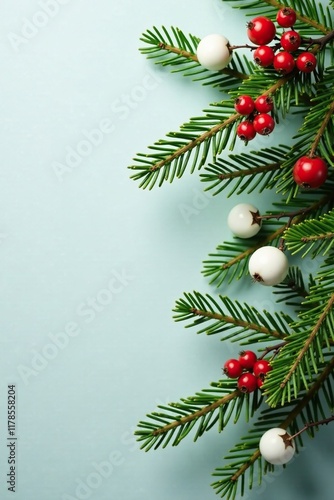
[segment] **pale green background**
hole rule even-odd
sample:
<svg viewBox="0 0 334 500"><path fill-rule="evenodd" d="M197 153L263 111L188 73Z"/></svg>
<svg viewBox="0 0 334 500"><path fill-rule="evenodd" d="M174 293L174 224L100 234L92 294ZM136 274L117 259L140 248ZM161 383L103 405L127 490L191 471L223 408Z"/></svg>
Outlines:
<svg viewBox="0 0 334 500"><path fill-rule="evenodd" d="M158 405L194 393L220 378L223 361L234 353L238 346L224 345L216 338L202 337L172 321L172 306L185 290L214 291L201 275L202 259L229 235L225 220L227 212L237 200L205 197L197 174L150 192L140 191L126 168L135 154L221 97L217 91L156 67L138 53L140 33L155 25L177 26L200 37L212 32L222 32L234 43L246 42L243 15L218 0L151 1L81 0L2 0L0 20L1 101L0 110L1 163L0 260L1 271L0 290L1 315L0 386L1 427L0 446L0 499L33 500L60 500L84 498L95 500L206 500L217 498L210 486L211 473L245 430L243 422L220 435L213 430L195 444L190 439L179 446L146 454L139 451L132 434L138 420ZM315 442L307 441L304 451L285 471L245 496L249 499L330 500L333 491L332 428L322 428ZM6 388L9 383L17 383L18 478L16 494L6 492ZM245 281L219 291L272 311L276 307L268 291ZM280 124L275 135L254 142L255 147L273 144L295 133L294 123ZM60 175L59 166L77 148L83 153L72 160L78 165ZM243 197L264 210L270 207L270 193L260 198L255 195ZM96 468L107 461L114 466L103 478L96 476ZM89 489L77 489L80 482L95 484ZM88 137L97 143L83 152ZM55 347L55 339L63 339L62 347ZM193 210L191 217L184 217L185 209Z"/></svg>

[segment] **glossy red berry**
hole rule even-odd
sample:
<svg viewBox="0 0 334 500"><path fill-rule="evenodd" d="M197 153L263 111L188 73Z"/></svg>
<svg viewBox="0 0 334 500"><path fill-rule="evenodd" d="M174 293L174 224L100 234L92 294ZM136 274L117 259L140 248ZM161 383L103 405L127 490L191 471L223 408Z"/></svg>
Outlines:
<svg viewBox="0 0 334 500"><path fill-rule="evenodd" d="M268 113L273 110L273 101L271 97L267 95L260 95L255 101L255 109L260 113Z"/></svg>
<svg viewBox="0 0 334 500"><path fill-rule="evenodd" d="M272 370L272 367L267 360L263 359L256 361L253 368L253 375L254 373L255 377L259 377L263 379L268 372Z"/></svg>
<svg viewBox="0 0 334 500"><path fill-rule="evenodd" d="M275 69L279 72L283 74L287 74L289 73L294 69L295 65L295 61L293 55L286 51L282 51L277 53L274 57L274 59L273 64Z"/></svg>
<svg viewBox="0 0 334 500"><path fill-rule="evenodd" d="M239 362L244 370L252 370L254 365L257 360L257 356L252 350L241 351L239 358Z"/></svg>
<svg viewBox="0 0 334 500"><path fill-rule="evenodd" d="M242 115L247 115L251 114L254 110L255 106L254 101L251 96L247 95L242 95L238 97L237 97L234 102L234 107L237 112Z"/></svg>
<svg viewBox="0 0 334 500"><path fill-rule="evenodd" d="M299 70L306 73L311 73L316 68L317 62L316 56L312 53L307 51L300 54L299 54L296 60L296 65Z"/></svg>
<svg viewBox="0 0 334 500"><path fill-rule="evenodd" d="M264 113L259 113L261 114L256 115L253 121L253 124L255 131L261 135L269 135L273 130L275 126L275 122L273 118L268 114Z"/></svg>
<svg viewBox="0 0 334 500"><path fill-rule="evenodd" d="M287 28L291 27L295 24L296 20L296 13L292 8L288 7L282 7L278 12L276 18L277 23L282 27Z"/></svg>
<svg viewBox="0 0 334 500"><path fill-rule="evenodd" d="M237 359L230 359L225 362L223 369L224 373L230 378L238 378L242 373L243 369L240 363Z"/></svg>
<svg viewBox="0 0 334 500"><path fill-rule="evenodd" d="M255 375L249 372L246 372L241 375L238 379L238 383L237 384L240 391L244 393L250 393L254 391L257 387L257 379Z"/></svg>
<svg viewBox="0 0 334 500"><path fill-rule="evenodd" d="M302 187L306 189L314 188L318 188L326 181L328 172L328 168L326 163L323 159L319 157L315 157L303 156L297 160L293 168L293 177L295 182Z"/></svg>
<svg viewBox="0 0 334 500"><path fill-rule="evenodd" d="M272 65L273 64L274 56L275 55L273 49L267 45L262 45L253 51L253 56L255 63L262 67L268 67Z"/></svg>
<svg viewBox="0 0 334 500"><path fill-rule="evenodd" d="M239 138L244 141L247 142L251 140L256 136L256 132L254 128L254 126L252 122L248 120L243 120L238 126L236 132Z"/></svg>
<svg viewBox="0 0 334 500"><path fill-rule="evenodd" d="M300 47L301 43L301 36L296 31L292 30L283 33L280 39L280 43L283 49L289 52L293 52L297 50Z"/></svg>
<svg viewBox="0 0 334 500"><path fill-rule="evenodd" d="M265 45L269 43L274 39L276 32L276 28L274 23L268 18L264 16L259 16L250 21L247 25L247 35L251 42L257 45Z"/></svg>

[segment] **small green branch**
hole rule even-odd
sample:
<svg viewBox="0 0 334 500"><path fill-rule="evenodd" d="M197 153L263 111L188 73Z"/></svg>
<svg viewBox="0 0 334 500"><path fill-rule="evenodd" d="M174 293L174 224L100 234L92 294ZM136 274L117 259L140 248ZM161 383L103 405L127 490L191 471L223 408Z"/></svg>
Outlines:
<svg viewBox="0 0 334 500"><path fill-rule="evenodd" d="M316 337L323 323L332 309L334 305L334 294L332 294L324 310L320 316L313 329L310 335L305 343L303 347L300 351L288 373L280 385L280 388L283 389L289 381L295 371L309 349Z"/></svg>
<svg viewBox="0 0 334 500"><path fill-rule="evenodd" d="M195 139L178 149L172 154L166 157L165 159L158 162L150 168L150 172L154 172L162 168L167 164L171 163L179 157L186 153L190 151L208 139L214 136L219 132L235 122L240 116L237 112L227 119L211 128L211 129L205 132Z"/></svg>
<svg viewBox="0 0 334 500"><path fill-rule="evenodd" d="M327 378L333 373L334 367L334 356L326 367L316 380L304 397L302 398L285 420L280 426L285 429L287 429L289 425L293 422L306 406L313 398L318 392L320 388Z"/></svg>
<svg viewBox="0 0 334 500"><path fill-rule="evenodd" d="M195 308L191 309L192 314L206 318L213 319L226 323L232 324L236 326L244 328L275 337L279 339L285 338L286 335L278 331L274 331L267 329L269 328L262 327L254 323L250 323L230 316L225 316L217 313L213 313L209 311L200 310Z"/></svg>
<svg viewBox="0 0 334 500"><path fill-rule="evenodd" d="M274 163L257 167L246 169L242 171L236 171L224 174L221 174L217 177L221 180L232 179L246 176L259 174L265 172L273 171L281 169L280 168L281 164L277 162L274 162Z"/></svg>
<svg viewBox="0 0 334 500"><path fill-rule="evenodd" d="M213 403L191 414L174 421L164 426L153 431L152 434L154 436L164 434L173 429L179 426L187 424L189 422L199 418L209 413L223 405L228 403L235 398L242 395L241 391L236 390L231 393L219 399Z"/></svg>
<svg viewBox="0 0 334 500"><path fill-rule="evenodd" d="M322 234L309 236L301 237L301 241L304 243L321 240L330 239L334 238L334 232L329 232Z"/></svg>

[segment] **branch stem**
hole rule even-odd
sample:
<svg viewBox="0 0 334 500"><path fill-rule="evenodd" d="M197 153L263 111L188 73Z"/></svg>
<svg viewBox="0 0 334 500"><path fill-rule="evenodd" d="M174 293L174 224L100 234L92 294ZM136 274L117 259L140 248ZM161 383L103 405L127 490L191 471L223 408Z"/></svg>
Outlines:
<svg viewBox="0 0 334 500"><path fill-rule="evenodd" d="M225 316L217 313L213 313L209 311L206 311L193 308L191 311L194 315L218 320L222 322L232 324L244 328L276 337L276 338L281 339L287 336L278 331L272 331L268 328L262 327L254 323L250 323L230 316Z"/></svg>
<svg viewBox="0 0 334 500"><path fill-rule="evenodd" d="M309 155L311 158L315 156L316 155L316 151L323 135L324 134L328 124L331 119L334 112L334 101L332 101L328 110L324 118L312 144Z"/></svg>
<svg viewBox="0 0 334 500"><path fill-rule="evenodd" d="M243 392L236 390L231 393L219 399L213 403L191 414L174 421L164 426L153 431L152 435L156 436L157 435L163 434L177 427L185 424L195 419L197 419L218 408L223 405L228 403L235 398L241 396Z"/></svg>
<svg viewBox="0 0 334 500"><path fill-rule="evenodd" d="M305 426L296 433L288 438L287 440L290 441L294 439L302 433L312 427L316 427L320 425L326 425L332 421L334 421L334 415L331 416L331 417L317 421L318 422L310 422L305 424Z"/></svg>

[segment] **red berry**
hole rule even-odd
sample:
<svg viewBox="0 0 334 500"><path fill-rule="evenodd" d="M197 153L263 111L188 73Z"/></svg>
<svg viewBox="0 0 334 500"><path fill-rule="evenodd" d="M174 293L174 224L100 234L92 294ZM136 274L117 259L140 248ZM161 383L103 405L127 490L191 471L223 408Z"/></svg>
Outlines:
<svg viewBox="0 0 334 500"><path fill-rule="evenodd" d="M323 159L319 157L315 157L303 156L297 160L293 168L293 177L295 182L302 187L307 189L312 188L318 188L325 182L327 178L328 168L326 163Z"/></svg>
<svg viewBox="0 0 334 500"><path fill-rule="evenodd" d="M296 60L296 65L299 70L306 73L311 73L315 69L317 64L317 60L314 54L310 52L306 51L299 54Z"/></svg>
<svg viewBox="0 0 334 500"><path fill-rule="evenodd" d="M255 377L259 377L263 379L266 374L273 369L272 368L272 367L267 360L263 359L262 360L258 360L254 365L253 369L253 373Z"/></svg>
<svg viewBox="0 0 334 500"><path fill-rule="evenodd" d="M282 27L287 28L291 27L295 24L296 20L296 13L292 8L288 7L282 7L278 12L276 18L277 23Z"/></svg>
<svg viewBox="0 0 334 500"><path fill-rule="evenodd" d="M260 388L263 386L264 382L264 380L260 377L258 377L257 380L257 387Z"/></svg>
<svg viewBox="0 0 334 500"><path fill-rule="evenodd" d="M256 136L256 132L254 128L254 126L252 122L248 120L243 120L238 126L236 132L237 134L240 139L246 142L252 140Z"/></svg>
<svg viewBox="0 0 334 500"><path fill-rule="evenodd" d="M256 362L257 358L257 356L254 352L250 350L240 352L239 361L244 370L252 370L255 362Z"/></svg>
<svg viewBox="0 0 334 500"><path fill-rule="evenodd" d="M238 378L242 373L243 369L240 363L237 359L230 359L225 362L223 369L224 373L230 378Z"/></svg>
<svg viewBox="0 0 334 500"><path fill-rule="evenodd" d="M242 115L248 115L252 113L255 107L255 105L253 99L248 95L242 95L238 97L237 97L234 102L234 107L237 112Z"/></svg>
<svg viewBox="0 0 334 500"><path fill-rule="evenodd" d="M238 378L238 382L237 384L240 391L244 393L249 393L254 391L257 387L257 379L254 374L247 372L248 373L244 373Z"/></svg>
<svg viewBox="0 0 334 500"><path fill-rule="evenodd" d="M261 135L269 135L273 130L275 126L275 122L273 118L268 114L264 113L259 113L261 114L256 115L253 121L253 124L255 131Z"/></svg>
<svg viewBox="0 0 334 500"><path fill-rule="evenodd" d="M271 42L274 38L276 33L276 29L274 24L268 17L260 16L255 18L247 24L247 35L250 40L256 45L265 45Z"/></svg>
<svg viewBox="0 0 334 500"><path fill-rule="evenodd" d="M300 34L295 31L292 30L284 32L280 39L280 43L283 49L289 52L291 52L295 51L300 47L301 43L301 39Z"/></svg>
<svg viewBox="0 0 334 500"><path fill-rule="evenodd" d="M260 95L255 101L255 106L256 110L260 113L269 113L273 108L273 101L271 97L267 95Z"/></svg>
<svg viewBox="0 0 334 500"><path fill-rule="evenodd" d="M289 52L285 51L282 51L277 53L274 57L273 65L276 70L283 74L287 74L291 72L294 68L295 66L295 62L294 58Z"/></svg>
<svg viewBox="0 0 334 500"><path fill-rule="evenodd" d="M255 63L262 67L267 67L272 65L273 64L274 56L275 55L273 49L267 45L262 45L253 51L253 56Z"/></svg>

